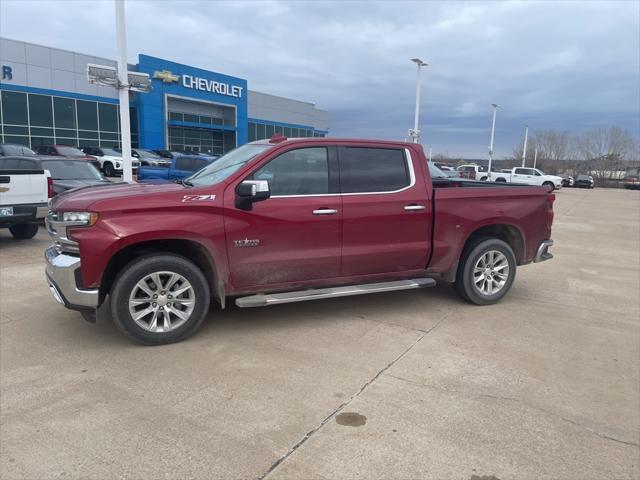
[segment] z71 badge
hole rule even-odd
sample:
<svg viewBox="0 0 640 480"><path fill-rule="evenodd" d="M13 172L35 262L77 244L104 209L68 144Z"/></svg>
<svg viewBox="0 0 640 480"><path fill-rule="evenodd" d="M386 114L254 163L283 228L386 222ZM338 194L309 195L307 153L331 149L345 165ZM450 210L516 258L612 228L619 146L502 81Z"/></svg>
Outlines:
<svg viewBox="0 0 640 480"><path fill-rule="evenodd" d="M215 200L216 196L217 195L211 194L207 195L184 195L182 201L182 202L203 201L211 201Z"/></svg>
<svg viewBox="0 0 640 480"><path fill-rule="evenodd" d="M248 239L246 238L242 240L234 240L235 247L256 247L260 245L260 240L258 239Z"/></svg>

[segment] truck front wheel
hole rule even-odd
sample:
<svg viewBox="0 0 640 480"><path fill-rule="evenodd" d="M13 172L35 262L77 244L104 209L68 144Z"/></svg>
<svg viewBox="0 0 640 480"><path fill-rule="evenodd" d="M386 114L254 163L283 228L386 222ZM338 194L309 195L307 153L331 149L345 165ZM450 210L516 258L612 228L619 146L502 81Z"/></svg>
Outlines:
<svg viewBox="0 0 640 480"><path fill-rule="evenodd" d="M210 291L206 278L198 267L184 257L167 253L146 255L129 263L118 275L111 291L111 310L114 323L128 338L145 345L157 345L178 342L190 336L200 325L208 313L210 301Z"/></svg>
<svg viewBox="0 0 640 480"><path fill-rule="evenodd" d="M456 290L465 300L478 305L486 305L498 302L508 291L511 287L515 278L516 270L516 260L513 251L509 245L501 240L493 238L480 239L465 249L459 264L455 286Z"/></svg>

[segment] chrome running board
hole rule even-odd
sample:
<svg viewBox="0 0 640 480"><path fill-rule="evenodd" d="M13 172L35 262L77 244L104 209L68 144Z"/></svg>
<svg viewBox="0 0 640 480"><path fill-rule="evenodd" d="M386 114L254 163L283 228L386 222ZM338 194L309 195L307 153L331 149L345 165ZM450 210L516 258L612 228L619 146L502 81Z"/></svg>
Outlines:
<svg viewBox="0 0 640 480"><path fill-rule="evenodd" d="M376 283L346 286L320 289L315 289L269 294L261 294L237 298L235 302L237 306L242 308L266 306L279 304L340 297L365 294L432 287L436 284L435 280L431 278L415 278L417 279L404 280Z"/></svg>

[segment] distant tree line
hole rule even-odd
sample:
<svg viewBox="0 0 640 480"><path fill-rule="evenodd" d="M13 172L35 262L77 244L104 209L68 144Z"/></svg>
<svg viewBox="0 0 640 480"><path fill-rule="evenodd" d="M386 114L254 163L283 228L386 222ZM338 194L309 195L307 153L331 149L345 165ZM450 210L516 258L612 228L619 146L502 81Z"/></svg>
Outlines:
<svg viewBox="0 0 640 480"><path fill-rule="evenodd" d="M551 130L542 130L533 133L528 140L525 166L533 167L537 149L536 167L549 174L566 175L588 174L593 176L598 185L608 185L619 181L626 175L638 175L640 167L640 145L627 130L616 126L597 128L581 134L572 134L566 131ZM519 146L513 149L512 155L501 159L494 159L495 169L510 168L522 165L523 147L522 141ZM487 164L488 159L474 159L455 157L439 153L433 156L433 161L440 162L455 166L468 163Z"/></svg>
<svg viewBox="0 0 640 480"><path fill-rule="evenodd" d="M599 128L580 134L572 134L566 131L546 130L535 132L528 141L525 166L533 166L535 153L537 148L537 156L536 167L550 174L589 174L593 176L597 184L604 185L611 181L621 180L627 174L637 174L640 166L640 145L628 131L617 126L612 126L604 128ZM522 165L523 147L521 143L513 152L510 160L513 165Z"/></svg>

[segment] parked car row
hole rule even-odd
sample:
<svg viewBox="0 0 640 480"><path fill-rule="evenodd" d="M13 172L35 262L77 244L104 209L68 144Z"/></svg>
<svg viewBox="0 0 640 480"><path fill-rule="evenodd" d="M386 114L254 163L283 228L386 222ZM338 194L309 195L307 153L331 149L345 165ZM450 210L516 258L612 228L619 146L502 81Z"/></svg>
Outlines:
<svg viewBox="0 0 640 480"><path fill-rule="evenodd" d="M595 184L593 177L589 175L579 175L573 176L567 175L562 178L562 183L564 187L586 188L593 189Z"/></svg>

